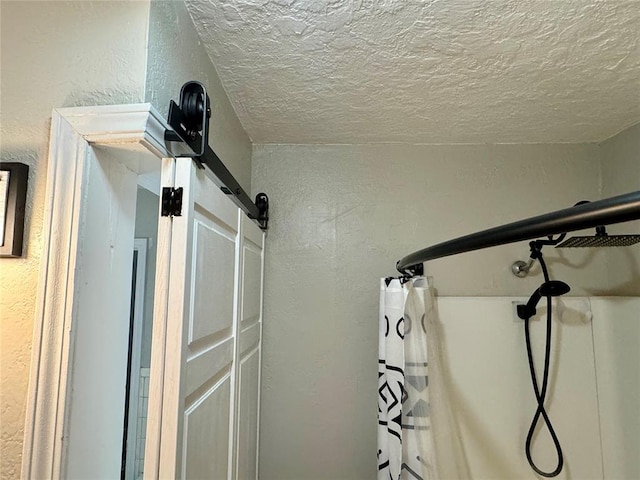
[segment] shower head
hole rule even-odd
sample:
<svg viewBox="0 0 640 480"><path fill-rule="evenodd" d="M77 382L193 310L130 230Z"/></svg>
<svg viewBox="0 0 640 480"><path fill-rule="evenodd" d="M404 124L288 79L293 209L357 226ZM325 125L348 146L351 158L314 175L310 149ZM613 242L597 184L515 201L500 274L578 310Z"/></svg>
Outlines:
<svg viewBox="0 0 640 480"><path fill-rule="evenodd" d="M557 245L556 248L569 248L592 247L620 247L629 246L640 243L640 235L608 235L604 226L596 227L596 234L593 236L575 236L568 239Z"/></svg>
<svg viewBox="0 0 640 480"><path fill-rule="evenodd" d="M526 305L517 305L517 313L518 317L524 320L527 320L536 314L536 307L538 303L543 296L547 297L560 296L570 292L570 286L564 282L551 280L550 281L543 283L532 295Z"/></svg>
<svg viewBox="0 0 640 480"><path fill-rule="evenodd" d="M568 239L556 246L556 248L568 248L591 247L620 247L629 246L640 243L640 235L607 235L605 236L575 236Z"/></svg>

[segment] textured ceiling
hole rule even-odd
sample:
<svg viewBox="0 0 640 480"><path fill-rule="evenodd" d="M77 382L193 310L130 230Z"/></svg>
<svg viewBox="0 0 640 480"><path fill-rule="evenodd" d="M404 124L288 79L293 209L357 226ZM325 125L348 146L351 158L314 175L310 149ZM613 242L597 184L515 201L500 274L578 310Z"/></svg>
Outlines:
<svg viewBox="0 0 640 480"><path fill-rule="evenodd" d="M517 143L601 141L640 120L640 1L608 0L423 0L185 0L193 20L244 127L254 143Z"/></svg>

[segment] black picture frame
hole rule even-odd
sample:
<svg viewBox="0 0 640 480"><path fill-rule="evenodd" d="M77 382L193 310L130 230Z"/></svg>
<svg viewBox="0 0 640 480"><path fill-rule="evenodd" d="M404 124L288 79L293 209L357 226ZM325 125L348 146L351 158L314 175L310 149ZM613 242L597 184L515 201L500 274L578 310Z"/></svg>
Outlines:
<svg viewBox="0 0 640 480"><path fill-rule="evenodd" d="M21 257L23 252L24 226L27 189L29 168L26 164L10 162L0 162L0 171L8 171L9 175L4 223L0 228L4 228L4 233L2 245L0 245L0 257Z"/></svg>

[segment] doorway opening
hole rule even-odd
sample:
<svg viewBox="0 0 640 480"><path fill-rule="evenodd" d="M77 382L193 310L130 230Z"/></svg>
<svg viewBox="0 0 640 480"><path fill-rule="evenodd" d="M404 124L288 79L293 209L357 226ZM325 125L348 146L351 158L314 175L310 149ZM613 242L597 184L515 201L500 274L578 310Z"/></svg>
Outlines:
<svg viewBox="0 0 640 480"><path fill-rule="evenodd" d="M131 299L126 392L124 415L121 480L134 480L143 477L149 390L151 347L157 244L159 197L157 193L151 190L156 184L138 185L136 204L135 235L132 269Z"/></svg>

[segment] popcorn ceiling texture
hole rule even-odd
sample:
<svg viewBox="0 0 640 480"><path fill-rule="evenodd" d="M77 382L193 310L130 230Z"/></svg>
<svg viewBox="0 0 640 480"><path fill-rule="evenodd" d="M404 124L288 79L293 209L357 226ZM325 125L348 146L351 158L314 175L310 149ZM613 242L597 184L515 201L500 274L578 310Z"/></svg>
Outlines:
<svg viewBox="0 0 640 480"><path fill-rule="evenodd" d="M519 0L466 1L318 0L185 0L194 22L242 123L254 143L538 143L602 141L640 120L640 1L576 0L523 2Z"/></svg>

